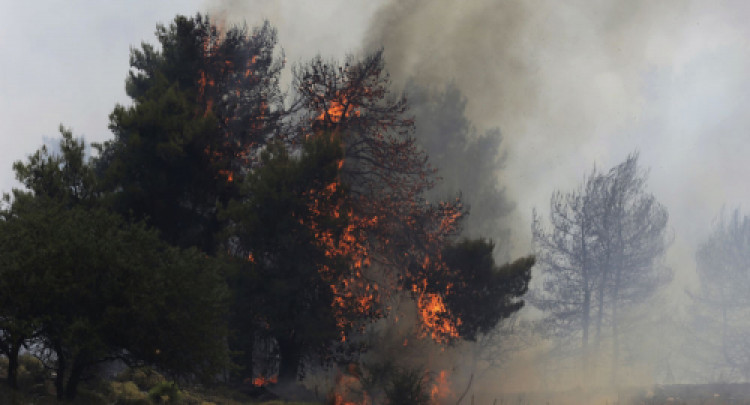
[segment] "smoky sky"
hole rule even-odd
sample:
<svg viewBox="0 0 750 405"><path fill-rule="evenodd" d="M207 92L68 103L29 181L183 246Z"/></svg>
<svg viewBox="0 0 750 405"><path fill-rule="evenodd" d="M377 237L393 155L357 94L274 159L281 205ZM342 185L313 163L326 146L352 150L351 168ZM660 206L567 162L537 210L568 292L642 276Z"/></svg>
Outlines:
<svg viewBox="0 0 750 405"><path fill-rule="evenodd" d="M508 153L498 179L514 207L510 220L514 256L530 252L530 219L533 206L545 211L553 189L572 190L595 165L603 170L622 162L630 152L639 149L643 166L650 168L649 189L668 208L675 239L668 258L678 274L692 274L694 249L724 205L732 207L750 202L748 120L745 108L750 85L749 5L743 1L555 1L551 0L381 1L220 1L103 3L83 0L63 2L1 2L6 20L0 33L0 155L4 165L0 183L4 192L13 185L10 163L27 155L55 134L61 122L91 142L111 139L106 118L116 102L127 103L124 88L129 47L138 47L141 41L156 43L153 33L156 23L167 23L178 13L191 15L200 11L253 26L266 18L279 28L279 40L290 66L320 53L327 58L341 58L347 53L360 54L383 46L387 67L397 88L411 79L437 89L453 84L467 98L466 115L480 134L497 126L502 133L501 152Z"/></svg>
<svg viewBox="0 0 750 405"><path fill-rule="evenodd" d="M467 96L467 117L480 128L500 127L508 157L500 179L517 207L512 218L514 254L521 255L530 249L529 219L533 206L545 212L553 189L572 190L594 166L606 170L624 160L634 150L640 151L643 166L650 169L649 190L668 208L675 240L669 255L669 263L688 278L693 266L693 246L706 235L711 223L724 204L734 206L750 200L747 157L750 150L747 114L743 110L750 85L747 74L750 51L748 31L744 23L750 12L745 2L629 1L465 1L458 3L446 0L428 1L391 1L376 12L365 37L365 49L384 48L387 66L397 86L411 79L427 84L452 82Z"/></svg>
<svg viewBox="0 0 750 405"><path fill-rule="evenodd" d="M124 91L130 47L157 42L153 35L156 23L169 23L176 14L193 15L200 11L227 22L257 25L267 18L277 29L288 67L316 56L341 60L348 52L359 56L382 47L395 90L406 89L409 82L436 94L448 88L458 90L467 103L461 113L473 128L468 135L501 137L496 164L497 189L503 199L504 229L510 229L510 256L517 257L531 252L530 215L534 206L545 215L553 190L572 191L594 167L607 171L637 149L642 166L650 170L647 188L668 209L674 242L668 251L667 264L675 270L675 280L664 300L673 309L687 302L685 291L695 280L695 251L723 207L750 206L750 116L747 112L750 79L750 3L740 0L695 1L543 0L327 0L323 1L221 0L99 2L91 0L35 2L0 0L4 22L0 28L0 190L5 193L15 186L10 164L56 138L59 123L72 128L75 135L98 142L113 138L106 125L115 103L129 103ZM452 160L452 170L441 172L453 191L463 184L483 184L460 178L472 173ZM290 83L288 68L281 86Z"/></svg>

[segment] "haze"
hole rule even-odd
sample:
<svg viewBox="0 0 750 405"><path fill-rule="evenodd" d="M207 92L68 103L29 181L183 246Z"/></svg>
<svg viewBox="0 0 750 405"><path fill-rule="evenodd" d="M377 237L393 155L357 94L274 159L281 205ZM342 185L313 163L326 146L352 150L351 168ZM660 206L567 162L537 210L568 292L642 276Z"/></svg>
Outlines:
<svg viewBox="0 0 750 405"><path fill-rule="evenodd" d="M529 254L531 209L536 207L545 213L552 191L573 189L594 165L605 170L624 160L634 150L640 151L641 164L650 170L648 188L668 210L675 239L666 263L676 271L669 297L678 307L686 301L684 291L695 279L694 251L723 207L745 206L749 199L750 117L744 110L750 89L750 25L750 3L738 0L712 1L526 1L346 1L302 2L280 1L219 2L191 1L106 3L90 1L20 2L2 0L4 23L0 28L0 190L9 191L15 184L10 165L56 137L60 122L90 142L108 140L107 117L116 103L128 103L123 90L130 48L144 41L153 43L154 24L167 23L176 15L208 11L234 22L244 20L251 26L266 18L279 28L279 42L290 65L318 54L338 59L347 53L360 53L382 46L396 87L415 77L420 84L441 88L453 82L467 98L467 115L480 130L499 126L508 158L500 176L516 208L510 217L512 256Z"/></svg>

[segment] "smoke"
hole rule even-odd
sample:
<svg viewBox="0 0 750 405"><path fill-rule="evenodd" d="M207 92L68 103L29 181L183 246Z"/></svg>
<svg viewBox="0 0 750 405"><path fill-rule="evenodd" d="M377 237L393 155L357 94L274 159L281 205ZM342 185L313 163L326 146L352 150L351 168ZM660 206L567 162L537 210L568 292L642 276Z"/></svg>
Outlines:
<svg viewBox="0 0 750 405"><path fill-rule="evenodd" d="M511 231L512 257L530 252L530 217L533 206L546 211L552 191L574 189L593 165L606 169L622 161L631 151L640 150L644 167L651 168L648 189L668 208L675 241L668 251L667 264L676 270L675 281L659 299L661 304L642 314L632 333L635 357L657 356L667 369L675 365L679 342L674 336L679 322L673 318L686 304L685 286L695 282L694 252L698 242L708 234L710 222L723 205L750 201L750 190L743 186L747 174L746 157L750 148L744 140L750 122L739 106L745 105L750 84L743 74L750 66L749 30L741 21L750 14L748 4L735 1L599 1L509 0L429 1L407 0L386 2L374 15L364 39L364 50L384 49L386 65L396 87L408 90L416 85L432 89L450 85L466 97L465 116L481 135L498 126L502 137L500 148L507 156L496 180L516 209L504 220ZM441 171L449 184L462 184L461 171ZM649 372L633 371L651 381L665 378L652 368ZM663 322L665 313L673 314L668 325ZM663 308L664 313L653 313L654 308ZM648 343L638 336L649 335Z"/></svg>
<svg viewBox="0 0 750 405"><path fill-rule="evenodd" d="M453 192L465 187L467 171L494 180L503 199L492 226L511 231L490 236L511 247L511 258L530 252L530 219L533 206L545 213L553 190L573 190L594 165L605 170L624 160L629 153L639 149L643 167L651 169L647 187L668 210L675 240L668 253L667 265L675 269L675 282L652 308L663 308L662 313L648 313L649 328L633 330L633 347L648 346L640 355L670 356L677 375L677 343L670 345L687 301L684 289L696 281L694 255L697 245L709 233L711 221L724 205L734 206L750 200L750 188L745 187L750 143L745 141L750 119L744 110L750 90L750 49L749 4L738 0L591 1L517 0L446 0L336 1L314 3L263 2L211 2L211 12L253 25L265 16L279 28L279 41L291 63L303 62L319 52L325 57L341 58L345 52L367 52L383 47L388 71L397 89L410 91L418 121L426 122L431 112L453 105L462 110L454 115L465 120L464 148L458 155L472 168L467 145L482 137L502 136L493 143L507 157L491 162L501 167L493 173L459 169L460 161L449 162L450 169L439 172L447 185L441 192ZM540 363L536 353L516 359L504 369L524 370L525 381L533 374L542 380L538 368L518 364ZM416 135L422 140L436 132L430 155L441 156L440 146L448 131L442 123ZM464 196L472 206L473 222L482 223L484 212L471 202L472 190ZM466 99L462 102L442 103L451 91ZM633 371L652 379L659 375Z"/></svg>
<svg viewBox="0 0 750 405"><path fill-rule="evenodd" d="M550 186L563 187L574 184L585 170L596 160L608 162L612 147L599 141L637 123L644 114L646 73L662 66L672 59L672 46L682 34L679 28L686 18L688 7L684 1L589 2L525 1L467 1L460 4L445 0L427 2L410 0L388 3L375 16L366 37L366 49L384 47L388 69L398 86L411 79L423 85L453 82L467 98L466 116L481 129L500 126L509 157L501 182L519 206L513 225L516 256L529 251L528 213L533 205L543 206L551 191Z"/></svg>

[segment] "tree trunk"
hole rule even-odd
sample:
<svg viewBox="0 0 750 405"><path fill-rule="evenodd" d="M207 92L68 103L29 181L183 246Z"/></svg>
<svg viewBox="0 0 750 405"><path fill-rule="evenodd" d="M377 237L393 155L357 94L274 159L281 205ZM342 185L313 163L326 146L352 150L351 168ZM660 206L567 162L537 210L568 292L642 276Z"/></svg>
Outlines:
<svg viewBox="0 0 750 405"><path fill-rule="evenodd" d="M19 388L18 385L17 376L19 363L18 359L19 355L20 345L13 342L9 348L8 359L7 382L9 386L13 389L17 390Z"/></svg>
<svg viewBox="0 0 750 405"><path fill-rule="evenodd" d="M591 288L588 260L586 238L586 225L584 221L582 228L580 241L581 245L581 254L582 272L584 287L584 298L582 312L582 348L583 366L584 372L588 372L589 358L588 348L591 301Z"/></svg>
<svg viewBox="0 0 750 405"><path fill-rule="evenodd" d="M619 366L619 318L619 290L621 279L622 265L618 265L615 274L612 296L612 332L613 344L612 367L612 382L613 386L617 386L617 374Z"/></svg>
<svg viewBox="0 0 750 405"><path fill-rule="evenodd" d="M589 361L589 350L588 346L589 336L590 312L590 301L591 295L590 290L587 286L584 295L583 311L582 320L583 335L582 338L582 351L584 370L585 372L588 371Z"/></svg>
<svg viewBox="0 0 750 405"><path fill-rule="evenodd" d="M65 398L68 402L74 400L77 395L77 387L81 379L84 369L84 367L78 359L76 359L73 366L69 377L65 387Z"/></svg>
<svg viewBox="0 0 750 405"><path fill-rule="evenodd" d="M597 299L598 301L598 310L596 324L596 349L599 350L601 343L601 331L603 322L604 306L604 298L606 290L606 286L608 279L608 269L604 268L602 271L601 278L599 282L598 295Z"/></svg>
<svg viewBox="0 0 750 405"><path fill-rule="evenodd" d="M299 348L292 337L288 338L277 339L281 359L279 369L279 382L292 382L297 381L299 368L301 361L301 354Z"/></svg>
<svg viewBox="0 0 750 405"><path fill-rule="evenodd" d="M63 353L62 349L58 344L55 348L57 356L57 363L55 381L56 396L59 402L65 400L65 376L66 362Z"/></svg>

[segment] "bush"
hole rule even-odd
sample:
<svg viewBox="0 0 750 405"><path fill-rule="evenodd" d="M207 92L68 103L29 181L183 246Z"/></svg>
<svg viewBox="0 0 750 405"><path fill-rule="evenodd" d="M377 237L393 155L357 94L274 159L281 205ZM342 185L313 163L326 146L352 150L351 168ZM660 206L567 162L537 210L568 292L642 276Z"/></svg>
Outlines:
<svg viewBox="0 0 750 405"><path fill-rule="evenodd" d="M148 398L147 394L140 390L138 386L132 381L128 381L122 382L114 381L110 383L110 388L114 397L116 405L124 405L149 404Z"/></svg>
<svg viewBox="0 0 750 405"><path fill-rule="evenodd" d="M165 382L160 383L150 389L148 394L150 399L155 403L176 403L180 401L182 396L180 391L175 382Z"/></svg>
<svg viewBox="0 0 750 405"><path fill-rule="evenodd" d="M418 369L412 368L410 369L401 369L394 372L391 377L390 385L386 390L387 403L391 405L428 405L430 402L430 397L427 391L427 382L424 373Z"/></svg>
<svg viewBox="0 0 750 405"><path fill-rule="evenodd" d="M142 391L148 391L160 384L166 382L166 378L154 370L148 367L140 367L138 368L129 368L124 371L118 376L118 380L123 382L128 381L133 381Z"/></svg>
<svg viewBox="0 0 750 405"><path fill-rule="evenodd" d="M19 386L27 390L34 387L34 391L38 391L40 385L42 390L44 390L44 384L48 377L48 373L41 360L29 354L23 354L19 356L19 364L17 376Z"/></svg>

